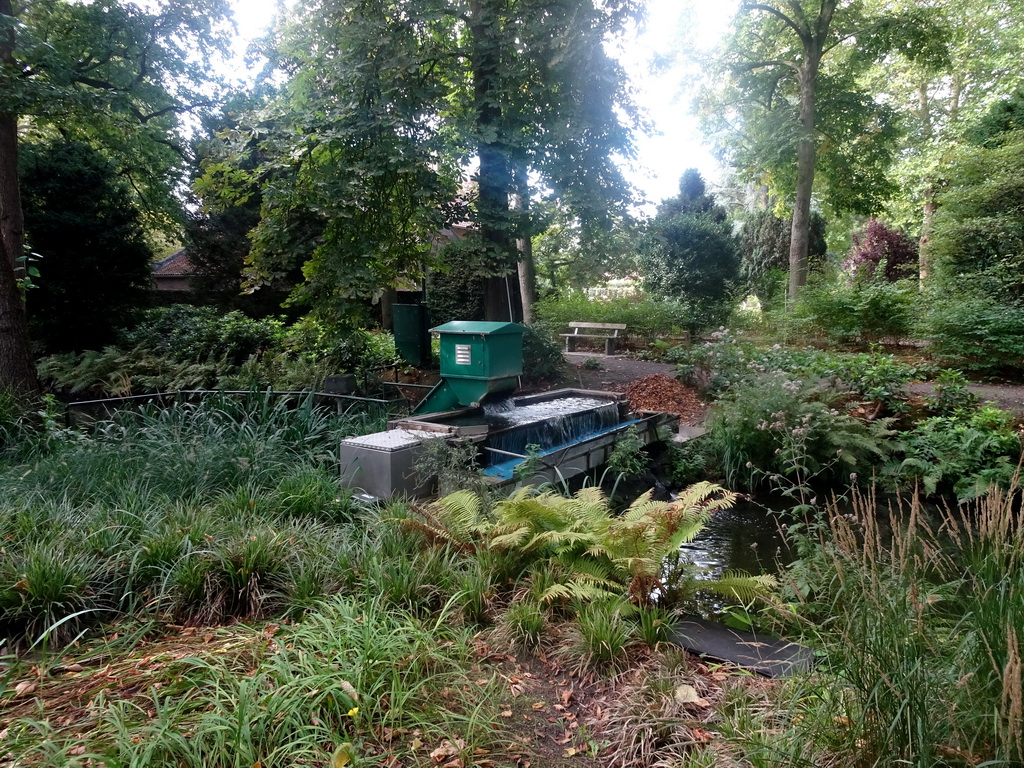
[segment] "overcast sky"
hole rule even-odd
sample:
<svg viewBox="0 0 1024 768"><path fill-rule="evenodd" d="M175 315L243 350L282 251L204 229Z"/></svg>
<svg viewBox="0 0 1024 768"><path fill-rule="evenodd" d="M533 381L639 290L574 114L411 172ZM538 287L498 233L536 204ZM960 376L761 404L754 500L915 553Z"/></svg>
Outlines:
<svg viewBox="0 0 1024 768"><path fill-rule="evenodd" d="M720 170L708 147L704 146L694 118L688 112L694 82L687 76L684 55L693 51L710 49L721 38L738 0L649 0L647 12L648 22L644 31L626 45L622 59L636 86L638 102L647 112L657 134L637 137L638 167L629 177L652 203L677 194L679 177L687 167L697 167L711 183L720 181ZM273 16L276 0L233 0L240 33L239 50L243 52L247 41L263 33Z"/></svg>

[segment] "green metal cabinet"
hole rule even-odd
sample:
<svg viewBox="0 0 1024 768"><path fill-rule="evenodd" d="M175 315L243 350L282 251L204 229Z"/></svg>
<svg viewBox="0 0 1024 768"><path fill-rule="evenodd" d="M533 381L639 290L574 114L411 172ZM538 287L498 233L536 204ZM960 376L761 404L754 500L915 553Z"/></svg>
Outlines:
<svg viewBox="0 0 1024 768"><path fill-rule="evenodd" d="M420 304L393 304L392 309L392 324L397 352L405 361L414 366L421 367L429 365L431 360L431 354L427 306Z"/></svg>
<svg viewBox="0 0 1024 768"><path fill-rule="evenodd" d="M514 323L463 321L453 321L432 329L440 335L440 360L442 376L455 376L463 378L490 379L522 375L522 342L524 327Z"/></svg>
<svg viewBox="0 0 1024 768"><path fill-rule="evenodd" d="M523 371L523 334L526 327L513 323L465 321L453 321L432 329L440 335L440 364L442 380L415 409L414 413L428 413L448 410L460 406L469 406L482 402L487 396L514 390Z"/></svg>

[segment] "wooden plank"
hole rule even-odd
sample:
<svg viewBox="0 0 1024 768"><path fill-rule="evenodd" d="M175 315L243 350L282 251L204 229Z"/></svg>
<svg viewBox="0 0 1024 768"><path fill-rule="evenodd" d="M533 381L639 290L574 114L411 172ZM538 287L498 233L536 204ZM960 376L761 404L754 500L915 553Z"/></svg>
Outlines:
<svg viewBox="0 0 1024 768"><path fill-rule="evenodd" d="M628 328L626 324L602 323L595 323L576 321L568 323L569 328L584 328L597 329L620 330L624 331Z"/></svg>

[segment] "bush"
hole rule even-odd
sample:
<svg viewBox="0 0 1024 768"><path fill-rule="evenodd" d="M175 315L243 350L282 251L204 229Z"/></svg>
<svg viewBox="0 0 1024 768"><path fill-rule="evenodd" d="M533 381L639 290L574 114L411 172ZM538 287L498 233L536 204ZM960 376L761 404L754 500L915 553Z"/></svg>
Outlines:
<svg viewBox="0 0 1024 768"><path fill-rule="evenodd" d="M709 335L706 341L690 348L676 348L666 356L667 360L677 363L676 376L699 390L713 394L720 393L741 382L769 372L788 373L800 378L825 375L836 363L837 355L813 349L796 349L776 344L767 349L745 341L729 329L721 328Z"/></svg>
<svg viewBox="0 0 1024 768"><path fill-rule="evenodd" d="M638 245L638 260L646 289L655 295L670 299L683 300L695 310L694 325L713 325L721 321L728 313L727 303L732 293L739 268L739 256L736 239L726 211L706 191L704 181L694 169L688 169L681 179L679 196L664 201Z"/></svg>
<svg viewBox="0 0 1024 768"><path fill-rule="evenodd" d="M58 138L48 143L21 142L20 177L27 245L41 256L36 266L39 272L26 305L33 338L46 353L81 350L113 342L117 329L130 321L151 300L151 249L147 242L147 225L138 208L139 195L120 174L116 166L91 144Z"/></svg>
<svg viewBox="0 0 1024 768"><path fill-rule="evenodd" d="M482 320L484 316L484 303L486 280L487 248L477 236L470 236L448 242L441 251L441 264L430 272L427 280L426 303L429 308L431 328L454 320Z"/></svg>
<svg viewBox="0 0 1024 768"><path fill-rule="evenodd" d="M842 386L864 402L874 404L874 416L878 416L884 409L891 413L903 413L907 410L905 386L920 375L921 369L917 366L899 360L892 355L883 353L878 347L869 354L837 355L834 362L825 369L819 370L820 374L841 382Z"/></svg>
<svg viewBox="0 0 1024 768"><path fill-rule="evenodd" d="M170 307L149 310L139 324L122 335L123 345L130 347L143 347L159 355L178 362L205 362L222 359L231 364L239 365L252 355L276 348L284 336L284 323L275 319L254 320L237 311L224 314L211 307L199 307L178 303Z"/></svg>
<svg viewBox="0 0 1024 768"><path fill-rule="evenodd" d="M532 384L549 384L561 381L564 376L564 362L561 339L548 323L538 323L531 327L526 327L523 339L523 379Z"/></svg>
<svg viewBox="0 0 1024 768"><path fill-rule="evenodd" d="M1003 300L1020 301L1024 295L1024 163L1024 130L1017 129L1002 135L1002 142L991 148L973 148L964 152L950 167L949 184L944 187L935 217L931 245L936 274L941 283L954 290L969 282L986 294Z"/></svg>
<svg viewBox="0 0 1024 768"><path fill-rule="evenodd" d="M754 489L766 486L797 497L804 503L817 484L839 481L869 471L871 463L886 457L892 449L887 440L891 435L886 421L864 422L836 409L823 399L824 393L812 385L783 373L767 373L743 380L721 399L712 412L707 449L723 472L728 487Z"/></svg>
<svg viewBox="0 0 1024 768"><path fill-rule="evenodd" d="M926 495L953 493L959 500L973 499L986 493L992 485L1005 489L1010 485L1021 457L1021 440L1016 432L1013 414L992 407L983 407L975 412L958 415L933 417L920 422L915 428L900 435L905 447L906 457L897 465L889 468L892 479L899 485L919 484Z"/></svg>
<svg viewBox="0 0 1024 768"><path fill-rule="evenodd" d="M889 282L880 276L858 276L809 285L802 290L792 313L792 321L797 332L824 339L833 344L870 343L884 340L897 341L910 337L914 327L918 293L916 281Z"/></svg>
<svg viewBox="0 0 1024 768"><path fill-rule="evenodd" d="M890 228L872 217L868 222L863 232L854 236L852 246L843 265L843 271L849 274L872 277L878 274L890 282L905 278L916 278L918 258L918 244L904 233Z"/></svg>
<svg viewBox="0 0 1024 768"><path fill-rule="evenodd" d="M922 325L923 337L929 341L928 354L943 366L956 368L987 376L1005 376L1018 378L1024 362L1024 305L977 294L960 292L932 295L926 303L926 312Z"/></svg>
<svg viewBox="0 0 1024 768"><path fill-rule="evenodd" d="M627 334L641 336L677 335L682 329L692 327L696 321L692 308L683 302L674 300L660 300L649 298L624 298L608 300L591 300L583 292L574 292L565 297L553 297L540 300L535 306L536 317L549 327L563 329L572 321L627 324Z"/></svg>
<svg viewBox="0 0 1024 768"><path fill-rule="evenodd" d="M771 210L763 210L744 219L739 242L740 264L740 274L747 291L757 296L764 305L775 304L777 299L784 299L788 277L791 236L791 220L778 218ZM826 224L824 217L815 212L811 214L809 251L808 258L813 270L818 268L827 253L825 232Z"/></svg>

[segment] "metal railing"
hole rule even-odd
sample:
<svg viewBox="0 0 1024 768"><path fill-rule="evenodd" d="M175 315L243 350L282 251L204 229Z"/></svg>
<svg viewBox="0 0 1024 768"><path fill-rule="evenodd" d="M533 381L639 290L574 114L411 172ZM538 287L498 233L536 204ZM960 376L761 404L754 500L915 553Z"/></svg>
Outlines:
<svg viewBox="0 0 1024 768"><path fill-rule="evenodd" d="M154 402L161 405L180 400L226 395L235 396L308 397L320 398L335 402L338 415L342 415L358 404L373 404L383 406L389 410L398 406L407 414L410 410L410 399L405 397L391 398L376 398L334 393L320 392L308 390L290 390L282 391L266 389L268 390L181 390L138 395L129 395L106 398L68 402L64 404L65 425L70 428L74 425L73 411L91 408L102 408L109 417L118 405L129 404L137 402Z"/></svg>

